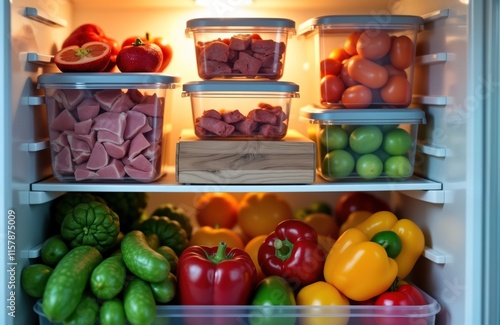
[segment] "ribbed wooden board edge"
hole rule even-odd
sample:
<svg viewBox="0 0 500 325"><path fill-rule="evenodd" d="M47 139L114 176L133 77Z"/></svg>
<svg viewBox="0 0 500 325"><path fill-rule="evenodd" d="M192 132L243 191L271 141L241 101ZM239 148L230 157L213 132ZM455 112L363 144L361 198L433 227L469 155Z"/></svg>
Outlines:
<svg viewBox="0 0 500 325"><path fill-rule="evenodd" d="M315 143L295 130L288 130L287 134L283 139L274 141L266 140L201 140L195 136L193 130L183 130L176 148L176 181L181 183L196 184L302 184L313 183L315 179L316 153Z"/></svg>

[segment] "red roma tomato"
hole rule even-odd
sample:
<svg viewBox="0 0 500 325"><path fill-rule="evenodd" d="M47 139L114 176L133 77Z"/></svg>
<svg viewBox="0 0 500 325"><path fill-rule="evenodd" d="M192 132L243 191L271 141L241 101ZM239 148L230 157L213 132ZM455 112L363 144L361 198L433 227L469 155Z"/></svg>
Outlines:
<svg viewBox="0 0 500 325"><path fill-rule="evenodd" d="M341 69L340 73L340 77L341 79L344 83L346 87L350 87L358 84L360 84L356 81L349 75L348 68L349 59L345 61Z"/></svg>
<svg viewBox="0 0 500 325"><path fill-rule="evenodd" d="M384 67L377 64L373 62L358 55L350 58L348 65L348 72L351 77L358 82L367 86L371 88L379 88L385 85L387 81L388 77L388 72Z"/></svg>
<svg viewBox="0 0 500 325"><path fill-rule="evenodd" d="M360 32L353 32L347 37L344 43L344 48L345 52L351 56L355 55L357 54L356 45L359 38L361 34Z"/></svg>
<svg viewBox="0 0 500 325"><path fill-rule="evenodd" d="M342 62L350 57L350 56L344 49L339 47L340 48L336 48L331 51L328 57L334 59L338 60L338 61Z"/></svg>
<svg viewBox="0 0 500 325"><path fill-rule="evenodd" d="M382 87L381 92L381 96L384 102L397 107L405 107L409 105L411 100L411 93L410 84L408 80L404 77L400 75L397 75L390 77L386 84Z"/></svg>
<svg viewBox="0 0 500 325"><path fill-rule="evenodd" d="M321 78L327 75L339 75L342 65L341 61L339 61L335 59L330 58L326 58L320 62L320 68Z"/></svg>
<svg viewBox="0 0 500 325"><path fill-rule="evenodd" d="M343 105L347 108L367 108L371 102L372 98L372 94L370 88L363 85L356 85L346 89L343 93L341 100Z"/></svg>
<svg viewBox="0 0 500 325"><path fill-rule="evenodd" d="M380 211L390 211L389 207L385 202L369 193L361 192L349 192L343 194L339 199L336 204L334 210L334 214L338 221L340 225L344 223L352 212L359 211L369 211L373 213Z"/></svg>
<svg viewBox="0 0 500 325"><path fill-rule="evenodd" d="M406 78L407 78L407 74L405 70L399 69L390 64L387 64L383 67L387 70L389 78L390 77L396 75L400 75L405 77Z"/></svg>
<svg viewBox="0 0 500 325"><path fill-rule="evenodd" d="M405 69L411 66L414 60L415 50L414 45L411 39L404 35L394 38L392 41L391 49L389 54L390 60L393 66L400 69Z"/></svg>
<svg viewBox="0 0 500 325"><path fill-rule="evenodd" d="M356 45L356 49L358 54L365 58L374 60L379 59L385 56L389 51L391 47L391 38L388 33L381 30L375 30L367 30L362 33L359 38Z"/></svg>
<svg viewBox="0 0 500 325"><path fill-rule="evenodd" d="M337 103L341 98L343 92L345 88L344 84L340 78L334 75L327 75L321 79L320 88L321 86L321 98L322 102L329 103Z"/></svg>

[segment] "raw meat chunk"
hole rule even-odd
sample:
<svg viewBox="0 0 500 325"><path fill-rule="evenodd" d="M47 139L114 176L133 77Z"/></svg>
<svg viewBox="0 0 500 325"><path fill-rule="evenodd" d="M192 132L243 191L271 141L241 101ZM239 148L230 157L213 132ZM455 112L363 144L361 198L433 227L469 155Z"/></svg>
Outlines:
<svg viewBox="0 0 500 325"><path fill-rule="evenodd" d="M66 147L53 158L55 158L55 162L54 164L56 173L65 174L72 174L73 172L73 165L71 157L70 148Z"/></svg>
<svg viewBox="0 0 500 325"><path fill-rule="evenodd" d="M237 34L230 38L229 44L229 48L233 50L241 51L246 49L251 45L252 41L252 39L251 34Z"/></svg>
<svg viewBox="0 0 500 325"><path fill-rule="evenodd" d="M232 71L231 67L226 63L225 62L221 62L209 60L203 60L200 64L199 70L202 74L202 78L209 79L219 76L224 76L222 75L230 74Z"/></svg>
<svg viewBox="0 0 500 325"><path fill-rule="evenodd" d="M55 130L60 131L67 131L65 130L73 131L75 126L75 123L77 123L77 121L74 117L69 110L63 110L59 115L52 120L50 127Z"/></svg>
<svg viewBox="0 0 500 325"><path fill-rule="evenodd" d="M102 109L107 110L105 111L110 111L113 104L122 94L122 90L120 89L105 89L97 91L94 95L95 99L98 101Z"/></svg>
<svg viewBox="0 0 500 325"><path fill-rule="evenodd" d="M87 169L84 164L82 164L75 167L75 173L74 171L75 179L78 181L90 179L97 178L98 175L93 171Z"/></svg>
<svg viewBox="0 0 500 325"><path fill-rule="evenodd" d="M122 93L113 103L110 109L111 112L125 112L131 109L135 104L129 97L129 96L124 93Z"/></svg>
<svg viewBox="0 0 500 325"><path fill-rule="evenodd" d="M235 123L234 125L237 131L241 133L242 135L246 135L248 136L252 135L259 125L259 123L249 119L245 119L245 120Z"/></svg>
<svg viewBox="0 0 500 325"><path fill-rule="evenodd" d="M245 119L245 116L238 110L233 110L235 111L223 112L222 115L222 120L227 123L231 124L234 123L239 122Z"/></svg>
<svg viewBox="0 0 500 325"><path fill-rule="evenodd" d="M128 157L131 159L140 154L142 150L147 149L150 145L150 144L143 134L139 133L137 136L132 139L130 144Z"/></svg>
<svg viewBox="0 0 500 325"><path fill-rule="evenodd" d="M234 126L224 122L220 120L209 117L201 116L198 122L199 126L217 135L222 136L228 136L233 132L235 128Z"/></svg>
<svg viewBox="0 0 500 325"><path fill-rule="evenodd" d="M254 109L249 112L247 117L250 119L260 123L264 123L269 124L276 125L278 121L276 115L269 111L261 109Z"/></svg>
<svg viewBox="0 0 500 325"><path fill-rule="evenodd" d="M77 107L77 114L80 121L86 120L89 119L93 119L99 114L100 106L98 102L93 98L85 98Z"/></svg>
<svg viewBox="0 0 500 325"><path fill-rule="evenodd" d="M251 47L252 51L268 55L274 53L280 55L284 53L286 48L285 44L282 42L279 43L274 41L270 39L266 40L262 40L254 39L252 42Z"/></svg>
<svg viewBox="0 0 500 325"><path fill-rule="evenodd" d="M262 124L259 130L259 134L268 137L273 138L280 137L284 134L285 134L286 129L286 125L284 124L278 125Z"/></svg>
<svg viewBox="0 0 500 325"><path fill-rule="evenodd" d="M243 74L248 75L253 75L257 74L263 62L259 60L244 52L241 52L238 59L234 62L234 64L233 69L239 71Z"/></svg>
<svg viewBox="0 0 500 325"><path fill-rule="evenodd" d="M155 169L151 163L144 155L140 154L130 160L130 165L135 168L146 172L151 172Z"/></svg>
<svg viewBox="0 0 500 325"><path fill-rule="evenodd" d="M69 145L67 138L67 134L62 132L55 138L55 140L50 141L51 149L55 152L59 152Z"/></svg>
<svg viewBox="0 0 500 325"><path fill-rule="evenodd" d="M109 156L116 159L120 159L124 157L128 151L130 144L130 140L127 140L121 144L117 144L110 142L103 142L103 144Z"/></svg>
<svg viewBox="0 0 500 325"><path fill-rule="evenodd" d="M222 119L222 114L218 111L214 109L209 109L211 110L205 110L202 115L207 117L211 117L217 119Z"/></svg>
<svg viewBox="0 0 500 325"><path fill-rule="evenodd" d="M69 110L74 110L81 101L88 96L88 90L72 89L59 89L54 92L53 98L58 102L65 108Z"/></svg>
<svg viewBox="0 0 500 325"><path fill-rule="evenodd" d="M119 113L115 112L106 112L97 116L94 121L93 129L98 131L102 130L107 131L116 135L123 137L124 132L126 123L127 113L123 112Z"/></svg>
<svg viewBox="0 0 500 325"><path fill-rule="evenodd" d="M91 170L98 170L102 168L108 164L109 162L109 157L106 151L104 145L99 142L97 142L92 150L91 154L87 163L86 167Z"/></svg>
<svg viewBox="0 0 500 325"><path fill-rule="evenodd" d="M125 175L125 171L123 163L119 160L115 159L111 159L111 162L106 166L102 168L96 172L97 176L102 178L109 179L120 179L124 177Z"/></svg>
<svg viewBox="0 0 500 325"><path fill-rule="evenodd" d="M153 180L156 177L157 173L155 169L152 169L154 170L148 172L137 169L130 165L125 165L124 169L125 169L126 174L130 176L131 178L139 181L146 182Z"/></svg>
<svg viewBox="0 0 500 325"><path fill-rule="evenodd" d="M229 46L225 43L221 41L213 41L204 47L200 54L200 61L210 60L222 62L227 62L229 54Z"/></svg>
<svg viewBox="0 0 500 325"><path fill-rule="evenodd" d="M93 123L92 119L88 119L80 122L75 123L74 131L78 134L89 134Z"/></svg>
<svg viewBox="0 0 500 325"><path fill-rule="evenodd" d="M128 139L132 138L140 132L147 123L147 116L144 114L140 112L132 111L128 111L126 117L126 124L123 137L126 139Z"/></svg>

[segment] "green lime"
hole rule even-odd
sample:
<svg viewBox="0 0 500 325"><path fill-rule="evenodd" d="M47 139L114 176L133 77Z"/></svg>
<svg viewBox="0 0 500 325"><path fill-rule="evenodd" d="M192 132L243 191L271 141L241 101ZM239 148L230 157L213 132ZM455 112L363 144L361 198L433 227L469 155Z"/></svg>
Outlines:
<svg viewBox="0 0 500 325"><path fill-rule="evenodd" d="M44 292L46 284L53 270L50 266L43 264L31 264L23 269L21 276L21 285L24 291L30 296L37 298L41 298Z"/></svg>
<svg viewBox="0 0 500 325"><path fill-rule="evenodd" d="M66 243L63 239L61 235L53 235L47 239L42 245L41 251L41 255L42 261L46 264L50 266L55 266L69 250L69 249Z"/></svg>

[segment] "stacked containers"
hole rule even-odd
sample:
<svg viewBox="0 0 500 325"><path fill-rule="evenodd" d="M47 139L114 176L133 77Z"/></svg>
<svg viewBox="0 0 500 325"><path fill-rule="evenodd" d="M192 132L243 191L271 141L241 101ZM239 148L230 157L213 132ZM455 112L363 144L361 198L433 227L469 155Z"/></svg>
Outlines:
<svg viewBox="0 0 500 325"><path fill-rule="evenodd" d="M293 83L278 81L283 75L288 38L295 34L295 24L292 20L275 18L201 18L187 21L186 34L194 39L198 75L204 81L195 81L183 85L183 96L191 98L193 121L196 136L202 139L234 138L251 140L256 139L281 139L286 135L292 98L298 97L299 86Z"/></svg>
<svg viewBox="0 0 500 325"><path fill-rule="evenodd" d="M300 25L299 34L304 35L311 45L308 59L314 75L316 93L314 98L318 106L305 107L301 111L301 118L315 126L315 139L317 147L318 173L325 179L329 181L362 179L367 180L404 180L413 175L418 125L426 122L424 112L418 109L408 109L412 99L413 75L415 62L417 35L423 24L423 18L415 16L385 15L341 15L312 18Z"/></svg>

